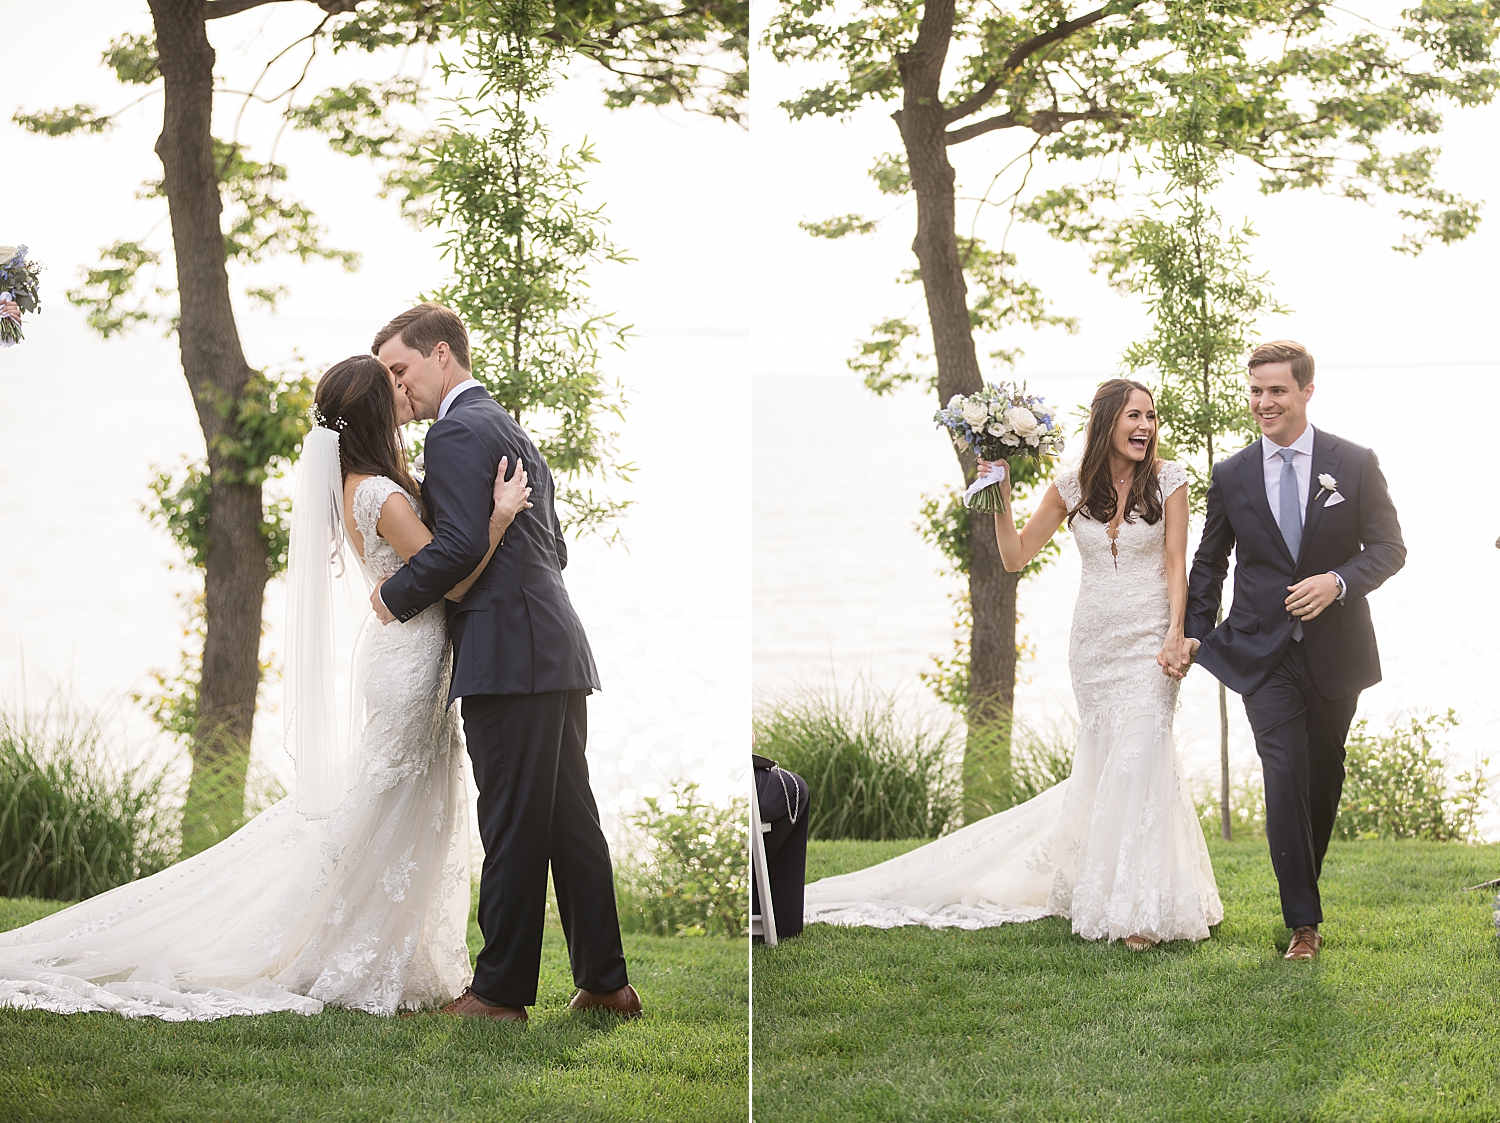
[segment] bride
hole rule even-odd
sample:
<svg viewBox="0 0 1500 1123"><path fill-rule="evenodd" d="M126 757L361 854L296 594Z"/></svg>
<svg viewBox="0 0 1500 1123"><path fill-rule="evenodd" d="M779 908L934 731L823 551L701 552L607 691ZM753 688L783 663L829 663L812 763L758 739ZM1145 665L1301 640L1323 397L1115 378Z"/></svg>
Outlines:
<svg viewBox="0 0 1500 1123"><path fill-rule="evenodd" d="M997 543L1008 571L1023 569L1066 520L1082 557L1082 579L1072 623L1069 664L1080 721L1070 778L1030 800L877 866L814 883L806 888L804 920L847 925L979 928L1049 916L1069 917L1073 932L1086 939L1121 940L1137 952L1163 941L1207 938L1224 916L1203 834L1186 785L1171 732L1180 678L1186 593L1187 473L1178 463L1158 460L1154 399L1142 384L1117 378L1100 385L1093 400L1080 467L1060 473L1021 532L1008 517L995 517ZM1009 502L1009 480L998 485Z"/></svg>
<svg viewBox="0 0 1500 1123"><path fill-rule="evenodd" d="M406 624L368 630L355 664L362 714L353 715L350 760L341 760L332 702L332 588L334 564L345 538L352 544L368 581L381 581L430 540L397 427L413 419L411 404L383 362L358 355L328 369L315 389L319 422L305 439L294 498L288 588L287 681L288 745L298 760L296 790L215 846L150 877L106 892L0 936L0 1005L62 1012L107 1011L179 1021L286 1010L311 1015L329 1004L381 1014L442 1004L457 996L472 976L466 938L469 910L469 819L461 737L447 698L451 658L443 609L436 604ZM495 484L490 555L517 512L530 504L520 464L509 482L503 460ZM491 558L447 596L459 600Z"/></svg>

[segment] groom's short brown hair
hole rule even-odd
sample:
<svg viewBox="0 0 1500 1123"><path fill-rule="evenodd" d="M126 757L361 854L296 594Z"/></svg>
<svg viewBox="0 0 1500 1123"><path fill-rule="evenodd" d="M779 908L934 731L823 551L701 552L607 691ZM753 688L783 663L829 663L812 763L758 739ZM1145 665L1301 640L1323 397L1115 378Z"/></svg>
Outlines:
<svg viewBox="0 0 1500 1123"><path fill-rule="evenodd" d="M470 351L467 330L461 319L455 312L443 305L429 301L418 305L395 317L376 334L372 347L372 353L378 356L381 346L391 338L399 336L401 342L428 357L438 342L447 343L454 358L463 369L471 370Z"/></svg>
<svg viewBox="0 0 1500 1123"><path fill-rule="evenodd" d="M1289 361L1292 373L1300 388L1304 389L1313 381L1315 369L1314 358L1302 344L1289 340L1274 340L1260 345L1251 353L1247 366L1251 372L1259 365Z"/></svg>

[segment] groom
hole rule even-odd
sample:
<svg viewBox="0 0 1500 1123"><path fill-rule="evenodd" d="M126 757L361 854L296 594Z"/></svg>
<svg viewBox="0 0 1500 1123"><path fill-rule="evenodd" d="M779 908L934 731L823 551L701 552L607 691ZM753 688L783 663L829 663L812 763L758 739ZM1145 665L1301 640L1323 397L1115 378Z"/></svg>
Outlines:
<svg viewBox="0 0 1500 1123"><path fill-rule="evenodd" d="M409 620L473 572L487 551L493 482L502 456L529 473L531 508L519 512L489 564L461 602L445 602L455 657L449 701L460 696L466 741L479 791L478 818L485 854L477 905L484 940L471 987L443 1012L524 1022L536 999L549 863L577 990L571 1008L603 1008L631 1018L641 1013L639 997L628 983L614 896L612 865L589 782L586 760L586 696L599 686L590 648L562 580L567 551L554 507L554 485L549 469L522 427L471 377L467 330L453 310L426 302L398 316L377 333L371 350L392 370L419 418L434 419L424 446L426 473L421 489L435 537L372 593L372 605L383 624Z"/></svg>
<svg viewBox="0 0 1500 1123"><path fill-rule="evenodd" d="M1262 438L1214 467L1204 525L1189 581L1183 662L1196 660L1243 699L1265 775L1266 829L1286 925L1294 931L1285 959L1312 959L1321 950L1319 875L1335 821L1344 777L1344 745L1361 690L1380 681L1381 671L1367 597L1403 566L1406 553L1394 507L1374 452L1311 426L1306 409L1314 393L1314 359L1301 344L1284 340L1261 344L1248 359L1248 401ZM1215 627L1231 549L1236 554L1233 601L1226 619Z"/></svg>

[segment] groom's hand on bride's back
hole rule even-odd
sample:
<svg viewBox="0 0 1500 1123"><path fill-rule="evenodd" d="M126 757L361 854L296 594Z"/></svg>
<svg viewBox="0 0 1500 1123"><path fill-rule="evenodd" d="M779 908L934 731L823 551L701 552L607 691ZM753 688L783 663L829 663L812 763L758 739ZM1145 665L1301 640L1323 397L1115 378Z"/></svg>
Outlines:
<svg viewBox="0 0 1500 1123"><path fill-rule="evenodd" d="M379 622L384 625L397 621L396 617L386 606L381 597L381 588L385 581L381 581L375 585L370 598L372 607Z"/></svg>

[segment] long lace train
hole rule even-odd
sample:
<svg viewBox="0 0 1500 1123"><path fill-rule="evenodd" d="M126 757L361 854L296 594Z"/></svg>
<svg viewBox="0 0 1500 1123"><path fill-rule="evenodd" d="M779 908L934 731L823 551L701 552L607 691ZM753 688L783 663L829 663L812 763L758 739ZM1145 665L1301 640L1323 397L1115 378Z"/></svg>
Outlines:
<svg viewBox="0 0 1500 1123"><path fill-rule="evenodd" d="M1172 736L1178 686L1154 662L1169 622L1164 554L1165 520L1149 525L1137 515L1112 540L1105 525L1079 515L1072 529L1083 565L1070 642L1070 669L1081 722L1070 778L1039 796L875 867L816 882L805 889L804 921L883 927L902 925L978 928L1054 915L1071 918L1073 931L1086 938L1111 940L1137 934L1163 941L1206 938L1224 916L1206 846ZM1167 461L1158 472L1164 499L1188 480L1182 466ZM1080 500L1076 473L1064 472L1056 484L1070 508Z"/></svg>
<svg viewBox="0 0 1500 1123"><path fill-rule="evenodd" d="M288 796L216 846L151 877L114 889L0 936L0 1005L66 1013L99 1010L178 1021L285 1010L312 1015L326 1003L380 1014L445 1002L468 984L469 836L465 761L456 716L446 705L451 659L442 606L433 606L406 624L377 629L363 657L363 723L345 796L330 818L308 819ZM353 511L366 545L365 571L378 580L402 563L374 528L381 504L399 487L381 476L359 484Z"/></svg>

